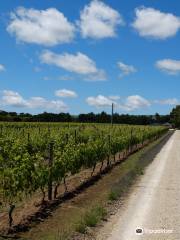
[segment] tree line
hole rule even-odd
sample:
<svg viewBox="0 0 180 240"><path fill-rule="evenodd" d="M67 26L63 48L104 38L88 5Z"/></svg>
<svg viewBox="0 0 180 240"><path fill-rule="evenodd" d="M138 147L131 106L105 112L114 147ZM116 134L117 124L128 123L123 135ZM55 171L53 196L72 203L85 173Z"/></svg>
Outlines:
<svg viewBox="0 0 180 240"><path fill-rule="evenodd" d="M91 113L75 115L71 115L68 113L52 113L44 112L39 114L21 113L12 112L0 111L0 121L22 122L72 122L93 123L110 123L111 121L111 115L106 113L107 112L103 112L96 114L92 112ZM171 119L172 115L160 115L157 113L154 115L136 115L122 114L114 113L113 116L113 123L118 124L129 124L142 125L159 124L163 124L171 121Z"/></svg>
<svg viewBox="0 0 180 240"><path fill-rule="evenodd" d="M176 128L180 128L180 105L179 105L174 108L172 110L170 114L170 117L171 121Z"/></svg>

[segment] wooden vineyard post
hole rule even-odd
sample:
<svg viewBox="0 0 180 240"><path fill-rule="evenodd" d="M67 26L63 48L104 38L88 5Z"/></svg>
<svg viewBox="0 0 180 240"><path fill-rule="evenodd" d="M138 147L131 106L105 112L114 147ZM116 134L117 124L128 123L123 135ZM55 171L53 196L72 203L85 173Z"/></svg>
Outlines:
<svg viewBox="0 0 180 240"><path fill-rule="evenodd" d="M132 144L133 130L134 129L131 129L130 142L130 153L131 153L133 149L131 148L133 148Z"/></svg>
<svg viewBox="0 0 180 240"><path fill-rule="evenodd" d="M53 157L53 151L54 143L52 142L50 142L49 147L49 164L48 162L49 168L49 172L48 187L48 200L52 200L52 173Z"/></svg>
<svg viewBox="0 0 180 240"><path fill-rule="evenodd" d="M114 104L112 102L112 106L111 119L111 124L113 127L113 121L114 109Z"/></svg>
<svg viewBox="0 0 180 240"><path fill-rule="evenodd" d="M10 206L8 213L9 221L9 227L11 228L13 223L13 219L12 214L15 207L15 205L11 203Z"/></svg>
<svg viewBox="0 0 180 240"><path fill-rule="evenodd" d="M108 144L109 150L108 157L107 166L111 165L110 164L110 157L111 153L110 155L111 147L111 138L109 134L108 137Z"/></svg>
<svg viewBox="0 0 180 240"><path fill-rule="evenodd" d="M144 145L144 135L145 129L143 129L142 138L142 143L141 144L143 148Z"/></svg>
<svg viewBox="0 0 180 240"><path fill-rule="evenodd" d="M69 138L69 136L67 132L66 134L66 144L68 144Z"/></svg>
<svg viewBox="0 0 180 240"><path fill-rule="evenodd" d="M28 131L28 144L30 140L30 133Z"/></svg>
<svg viewBox="0 0 180 240"><path fill-rule="evenodd" d="M3 132L3 126L1 124L1 136Z"/></svg>
<svg viewBox="0 0 180 240"><path fill-rule="evenodd" d="M77 131L75 129L75 144L77 141Z"/></svg>

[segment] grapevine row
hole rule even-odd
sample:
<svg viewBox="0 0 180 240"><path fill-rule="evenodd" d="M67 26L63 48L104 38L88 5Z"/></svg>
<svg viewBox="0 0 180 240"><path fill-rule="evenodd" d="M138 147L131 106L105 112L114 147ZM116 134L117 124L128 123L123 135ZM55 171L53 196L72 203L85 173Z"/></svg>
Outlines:
<svg viewBox="0 0 180 240"><path fill-rule="evenodd" d="M67 191L66 180L67 176L73 175L79 172L83 169L92 168L92 175L98 163L101 163L102 167L105 161L110 165L110 157L115 155L119 152L131 150L132 146L143 144L146 140L150 141L160 136L168 130L163 127L157 127L118 125L113 126L97 124L84 125L76 124L69 125L57 124L25 124L3 123L0 127L0 204L9 206L9 225L12 226L12 213L16 202L21 200L24 197L40 190L44 199L48 188L48 199L52 200L52 188L54 190L53 197L56 199L59 185L63 182Z"/></svg>

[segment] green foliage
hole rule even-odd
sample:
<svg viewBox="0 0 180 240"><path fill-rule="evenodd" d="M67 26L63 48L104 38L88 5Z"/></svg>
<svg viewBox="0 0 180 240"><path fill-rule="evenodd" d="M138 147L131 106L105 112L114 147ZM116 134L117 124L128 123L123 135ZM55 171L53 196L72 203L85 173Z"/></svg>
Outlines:
<svg viewBox="0 0 180 240"><path fill-rule="evenodd" d="M170 115L172 124L177 128L180 128L180 105L177 105L179 106L175 106L177 107L173 109Z"/></svg>
<svg viewBox="0 0 180 240"><path fill-rule="evenodd" d="M117 191L113 190L111 190L108 196L108 200L113 201L117 200L119 197L119 193Z"/></svg>
<svg viewBox="0 0 180 240"><path fill-rule="evenodd" d="M76 224L75 231L80 233L83 234L87 233L86 232L86 227L87 227L85 223L84 219L82 219Z"/></svg>
<svg viewBox="0 0 180 240"><path fill-rule="evenodd" d="M7 204L20 200L24 195L31 194L39 189L44 193L47 188L50 174L50 169L53 184L58 186L64 177L77 173L83 169L94 167L98 162L102 162L110 156L122 151L135 144L139 144L146 140L152 140L168 130L163 127L138 126L122 125L114 125L114 126L102 124L68 124L30 123L0 123L0 202ZM54 143L53 148L53 163L51 169L48 165L49 154L49 145L52 139ZM94 225L97 219L95 215L89 215L86 220L86 225Z"/></svg>
<svg viewBox="0 0 180 240"><path fill-rule="evenodd" d="M144 173L143 168L139 166L136 168L136 174L139 175L143 175Z"/></svg>
<svg viewBox="0 0 180 240"><path fill-rule="evenodd" d="M84 216L76 225L76 231L84 234L85 232L86 234L86 227L95 227L107 214L107 212L105 208L101 206L98 205L94 207L86 212Z"/></svg>

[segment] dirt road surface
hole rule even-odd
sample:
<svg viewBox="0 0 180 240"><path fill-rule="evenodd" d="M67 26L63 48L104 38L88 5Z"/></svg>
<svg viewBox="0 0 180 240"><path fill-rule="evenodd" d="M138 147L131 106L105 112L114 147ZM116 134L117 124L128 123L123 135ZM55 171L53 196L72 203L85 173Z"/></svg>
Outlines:
<svg viewBox="0 0 180 240"><path fill-rule="evenodd" d="M96 238L98 240L140 240L138 239L147 240L180 240L180 131L176 131L170 138L155 158L154 160L147 168L144 175L139 179L133 187L126 200L114 216L111 217L110 221L105 224ZM142 229L142 233L137 234L135 229Z"/></svg>

